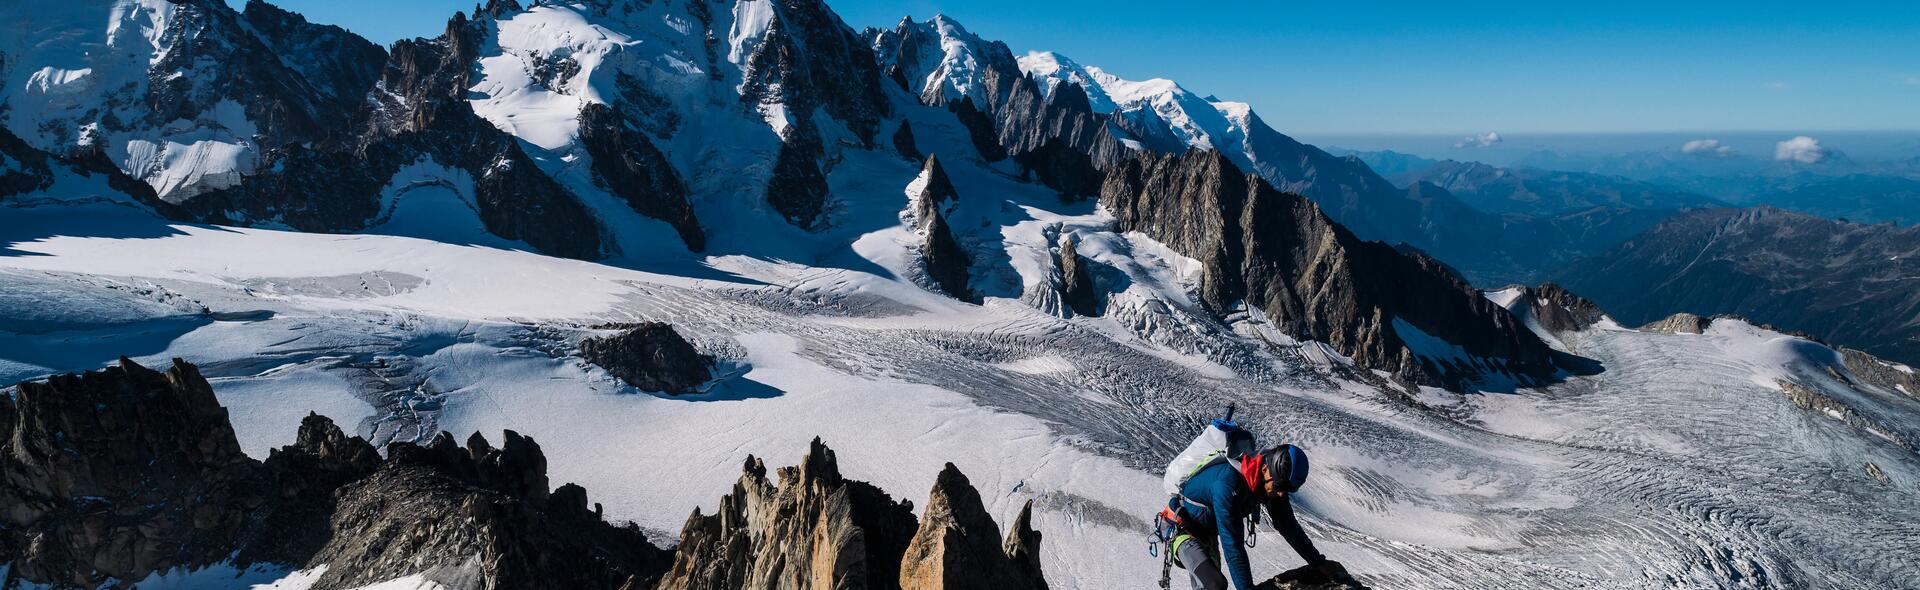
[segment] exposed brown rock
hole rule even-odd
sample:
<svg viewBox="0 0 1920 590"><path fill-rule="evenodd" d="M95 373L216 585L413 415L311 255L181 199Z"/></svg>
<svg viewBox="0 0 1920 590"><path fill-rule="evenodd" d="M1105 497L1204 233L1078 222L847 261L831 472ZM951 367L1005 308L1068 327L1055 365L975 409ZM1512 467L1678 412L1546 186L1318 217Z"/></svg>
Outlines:
<svg viewBox="0 0 1920 590"><path fill-rule="evenodd" d="M900 585L903 590L1019 590L1045 587L1045 583L1032 568L1032 557L1024 552L1019 560L1009 556L1007 549L1023 550L1029 541L1037 547L1038 534L1023 539L1030 531L1016 530L1015 538L1008 541L1004 550L997 525L986 511L979 495L964 475L950 462L937 478L919 528L905 554L900 573Z"/></svg>
<svg viewBox="0 0 1920 590"><path fill-rule="evenodd" d="M1846 368L1858 379L1911 397L1920 398L1920 372L1906 365L1897 365L1864 352L1848 348L1839 348Z"/></svg>
<svg viewBox="0 0 1920 590"><path fill-rule="evenodd" d="M1709 318L1705 318L1690 313L1680 312L1659 321L1648 324L1639 329L1642 331L1677 334L1703 334L1713 321Z"/></svg>
<svg viewBox="0 0 1920 590"><path fill-rule="evenodd" d="M1042 534L1031 527L1033 501L1029 500L1011 525L1003 549L1010 560L1018 577L1032 581L1034 590L1046 590L1048 586L1045 581L1040 556Z"/></svg>
<svg viewBox="0 0 1920 590"><path fill-rule="evenodd" d="M894 588L901 557L915 524L911 503L895 502L875 486L841 477L833 452L815 439L800 466L780 468L778 484L768 479L764 462L750 456L733 491L722 498L717 513L705 516L696 508L686 524L671 568L656 588L660 590L721 590L776 588Z"/></svg>

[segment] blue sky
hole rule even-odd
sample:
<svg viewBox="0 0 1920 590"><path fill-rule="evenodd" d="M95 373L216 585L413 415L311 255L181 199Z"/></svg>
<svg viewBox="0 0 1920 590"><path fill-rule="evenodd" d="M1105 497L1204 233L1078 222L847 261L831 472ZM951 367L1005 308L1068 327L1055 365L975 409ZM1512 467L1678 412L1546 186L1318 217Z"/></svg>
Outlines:
<svg viewBox="0 0 1920 590"><path fill-rule="evenodd" d="M1171 77L1193 91L1251 103L1275 128L1293 134L1380 133L1554 132L1920 130L1920 2L1831 0L1823 2L1599 2L1567 7L1558 2L1336 2L1316 1L1188 2L1122 0L840 0L828 2L853 26L889 26L907 13L919 20L944 11L984 37L1006 41L1018 54L1030 49L1053 50L1128 78ZM474 0L284 0L278 4L386 43L402 37L437 35L452 11L473 8Z"/></svg>

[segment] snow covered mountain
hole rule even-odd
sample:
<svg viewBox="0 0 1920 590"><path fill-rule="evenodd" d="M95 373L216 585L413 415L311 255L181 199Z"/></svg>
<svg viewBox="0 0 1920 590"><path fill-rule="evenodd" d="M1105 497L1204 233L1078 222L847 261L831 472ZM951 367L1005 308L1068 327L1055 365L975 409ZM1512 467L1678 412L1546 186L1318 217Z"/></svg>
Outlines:
<svg viewBox="0 0 1920 590"><path fill-rule="evenodd" d="M379 48L256 1L240 11L200 0L8 6L9 23L56 42L5 41L0 173L0 378L13 402L116 377L47 378L130 360L156 368L186 358L231 419L229 446L196 396L192 431L215 433L185 464L238 472L291 460L338 477L280 491L339 503L310 513L242 492L205 503L208 526L177 528L173 509L202 488L145 489L102 475L103 493L0 488L0 579L46 584L61 576L186 587L356 588L381 582L463 590L552 568L551 584L648 586L649 540L678 538L675 571L769 579L858 555L882 581L942 570L909 562L904 511L929 535L1007 569L1036 562L1050 588L1144 588L1159 569L1138 547L1160 496L1157 471L1205 420L1232 403L1260 435L1309 447L1317 472L1296 503L1321 547L1374 587L1885 587L1913 577L1920 540L1898 525L1920 519L1911 369L1733 320L1697 321L1693 333L1625 329L1573 293L1548 287L1480 293L1455 274L1445 253L1364 240L1383 228L1418 236L1475 236L1449 253L1502 240L1511 227L1439 193L1397 189L1361 164L1285 138L1249 111L1160 82L1132 83L1051 56L1052 75L944 17L855 32L819 0L494 0L449 20L444 34ZM81 508L110 505L170 538L233 540L246 515L293 518L340 541L260 556L217 542L178 554L81 538L31 547L13 532L62 528ZM647 321L671 324L678 357L708 364L684 394L642 390L600 342ZM0 405L0 420L18 432L137 413L110 395L97 405ZM157 176L131 153L160 140L204 150ZM440 435L507 430L539 440L540 461L525 452ZM101 453L70 472L95 474L180 459ZM1261 571L1286 570L1294 559L1269 542L1254 550ZM370 540L390 533L421 541L383 561ZM458 511L473 519L426 527L406 515ZM776 478L754 457L805 458ZM669 587L738 587L669 572ZM915 511L874 489L936 498ZM274 478L197 479L239 490ZM117 449L109 429L93 428L86 441ZM822 549L854 534L869 551ZM21 440L37 450L64 444L49 436Z"/></svg>

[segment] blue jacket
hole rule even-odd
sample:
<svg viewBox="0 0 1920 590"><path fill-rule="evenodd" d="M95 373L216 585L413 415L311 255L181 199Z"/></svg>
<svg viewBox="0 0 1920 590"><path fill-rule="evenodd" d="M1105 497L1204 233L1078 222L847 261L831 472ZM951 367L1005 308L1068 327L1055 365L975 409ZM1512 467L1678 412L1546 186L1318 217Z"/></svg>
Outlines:
<svg viewBox="0 0 1920 590"><path fill-rule="evenodd" d="M1242 522L1262 504L1233 465L1222 462L1196 472L1182 487L1182 499L1174 499L1189 534L1195 535L1197 541L1207 543L1219 542L1221 549L1222 568L1238 590L1254 590L1254 582L1243 542ZM1283 497L1267 505L1270 523L1299 555L1310 564L1322 563L1326 558L1317 551L1300 526L1291 507L1290 499Z"/></svg>

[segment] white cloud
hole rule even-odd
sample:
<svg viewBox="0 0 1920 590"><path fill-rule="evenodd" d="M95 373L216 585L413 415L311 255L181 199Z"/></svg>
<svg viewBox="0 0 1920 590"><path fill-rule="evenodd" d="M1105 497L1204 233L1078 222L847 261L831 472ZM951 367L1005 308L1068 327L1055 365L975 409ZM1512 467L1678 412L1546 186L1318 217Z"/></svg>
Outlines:
<svg viewBox="0 0 1920 590"><path fill-rule="evenodd" d="M1717 139L1698 139L1686 142L1681 148L1683 153L1691 155L1719 157L1730 157L1735 155L1735 150L1730 146L1725 145Z"/></svg>
<svg viewBox="0 0 1920 590"><path fill-rule="evenodd" d="M1779 161L1792 161L1811 164L1820 162L1827 158L1830 154L1829 150L1819 144L1817 139L1807 136L1798 136L1791 139L1776 143L1775 159Z"/></svg>
<svg viewBox="0 0 1920 590"><path fill-rule="evenodd" d="M1498 132L1490 131L1483 134L1465 137L1461 141L1454 144L1454 148L1485 148L1502 142L1503 138Z"/></svg>
<svg viewBox="0 0 1920 590"><path fill-rule="evenodd" d="M1788 90L1792 87L1789 83L1782 81L1771 81L1763 85L1765 89L1776 92Z"/></svg>
<svg viewBox="0 0 1920 590"><path fill-rule="evenodd" d="M1915 75L1913 76L1907 76L1904 80L1905 84L1912 86L1920 86L1920 75Z"/></svg>

